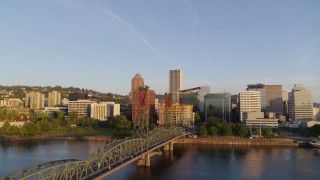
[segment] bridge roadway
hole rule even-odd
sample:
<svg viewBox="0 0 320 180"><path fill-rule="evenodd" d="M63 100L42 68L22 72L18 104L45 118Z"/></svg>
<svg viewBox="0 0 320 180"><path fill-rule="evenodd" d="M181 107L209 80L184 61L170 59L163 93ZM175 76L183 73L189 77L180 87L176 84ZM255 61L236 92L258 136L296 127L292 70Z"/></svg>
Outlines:
<svg viewBox="0 0 320 180"><path fill-rule="evenodd" d="M137 161L137 164L143 166L150 166L150 158L156 154L161 154L160 148L164 146L164 150L173 150L174 140L184 136L189 135L189 133L186 133L182 127L172 127L168 128L158 127L149 132L147 138L127 138L115 141L105 145L104 149L92 154L90 159L85 161L81 160L70 159L54 161L40 164L36 166L29 167L0 178L0 180L8 180L15 179L30 180L51 179L49 180L88 179L102 179L123 168L129 164Z"/></svg>

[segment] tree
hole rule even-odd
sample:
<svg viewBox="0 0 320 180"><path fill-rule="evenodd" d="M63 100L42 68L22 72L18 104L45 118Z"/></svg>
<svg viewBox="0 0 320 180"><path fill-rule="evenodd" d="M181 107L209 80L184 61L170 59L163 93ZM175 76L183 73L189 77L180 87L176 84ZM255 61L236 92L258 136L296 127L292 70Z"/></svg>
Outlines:
<svg viewBox="0 0 320 180"><path fill-rule="evenodd" d="M34 135L39 133L39 129L37 125L35 123L31 122L28 122L24 124L22 128L22 131L23 135L30 135L28 136Z"/></svg>
<svg viewBox="0 0 320 180"><path fill-rule="evenodd" d="M12 134L20 134L20 128L14 125L12 125L9 129L9 133Z"/></svg>
<svg viewBox="0 0 320 180"><path fill-rule="evenodd" d="M207 126L208 130L211 126L215 126L217 129L218 136L219 135L223 135L222 128L227 125L229 124L224 120L216 117L212 117L208 119L207 124Z"/></svg>
<svg viewBox="0 0 320 180"><path fill-rule="evenodd" d="M310 128L310 135L313 136L319 136L320 134L320 125L318 124L315 125Z"/></svg>
<svg viewBox="0 0 320 180"><path fill-rule="evenodd" d="M195 113L194 121L196 126L199 126L201 123L201 118L199 113Z"/></svg>
<svg viewBox="0 0 320 180"><path fill-rule="evenodd" d="M253 135L260 135L260 128L253 128L252 131Z"/></svg>
<svg viewBox="0 0 320 180"><path fill-rule="evenodd" d="M221 129L221 134L224 136L232 136L233 134L231 126L228 124L224 124L222 128Z"/></svg>
<svg viewBox="0 0 320 180"><path fill-rule="evenodd" d="M132 133L132 123L128 120L126 116L122 115L118 116L115 116L109 117L106 123L106 126L110 128L115 129L114 134L114 136L119 137L126 137L131 135Z"/></svg>
<svg viewBox="0 0 320 180"><path fill-rule="evenodd" d="M50 124L47 120L43 120L37 123L38 127L39 125L40 130L44 131L50 129Z"/></svg>
<svg viewBox="0 0 320 180"><path fill-rule="evenodd" d="M273 133L271 128L263 128L262 133L264 137L270 138L271 137Z"/></svg>
<svg viewBox="0 0 320 180"><path fill-rule="evenodd" d="M209 135L216 136L218 135L218 131L216 127L215 126L211 126L209 129Z"/></svg>
<svg viewBox="0 0 320 180"><path fill-rule="evenodd" d="M6 120L1 128L1 132L5 134L6 134L10 132L10 128L11 126L9 122L7 121Z"/></svg>
<svg viewBox="0 0 320 180"><path fill-rule="evenodd" d="M234 127L234 134L235 136L246 137L248 134L248 130L244 124L242 123L237 123Z"/></svg>
<svg viewBox="0 0 320 180"><path fill-rule="evenodd" d="M199 136L206 136L207 135L207 131L206 126L202 125L199 127Z"/></svg>

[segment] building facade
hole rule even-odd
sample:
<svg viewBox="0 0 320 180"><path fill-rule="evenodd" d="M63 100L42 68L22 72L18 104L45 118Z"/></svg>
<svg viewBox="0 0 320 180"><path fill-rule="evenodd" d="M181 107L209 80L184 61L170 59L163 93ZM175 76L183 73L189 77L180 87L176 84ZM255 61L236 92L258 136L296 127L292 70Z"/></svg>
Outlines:
<svg viewBox="0 0 320 180"><path fill-rule="evenodd" d="M133 91L136 89L144 88L144 80L138 72L132 79L131 82L131 90L129 94L129 99L130 103L132 101Z"/></svg>
<svg viewBox="0 0 320 180"><path fill-rule="evenodd" d="M78 100L76 101L69 101L68 108L68 113L69 117L72 113L76 113L78 117L90 117L91 104L95 103L94 102L89 100Z"/></svg>
<svg viewBox="0 0 320 180"><path fill-rule="evenodd" d="M67 107L45 107L44 109L40 110L34 110L34 115L36 116L40 114L42 114L48 117L54 118L57 114L58 112L62 111L67 112Z"/></svg>
<svg viewBox="0 0 320 180"><path fill-rule="evenodd" d="M135 89L144 88L144 80L138 72L134 77L133 79L132 77L131 87L131 91L133 91Z"/></svg>
<svg viewBox="0 0 320 180"><path fill-rule="evenodd" d="M49 92L48 95L48 107L53 107L62 105L61 104L61 93L60 93L56 91L52 91L54 92Z"/></svg>
<svg viewBox="0 0 320 180"><path fill-rule="evenodd" d="M198 93L196 92L192 92L190 93L180 93L179 96L180 101L179 99L180 104L186 104L193 105L193 109L194 111L198 111L199 107Z"/></svg>
<svg viewBox="0 0 320 180"><path fill-rule="evenodd" d="M260 91L241 91L240 94L240 119L243 123L243 113L247 112L261 112L261 95Z"/></svg>
<svg viewBox="0 0 320 180"><path fill-rule="evenodd" d="M6 98L2 100L0 100L0 107L11 107L13 108L18 107L22 107L23 105L23 101L21 99L13 98Z"/></svg>
<svg viewBox="0 0 320 180"><path fill-rule="evenodd" d="M203 113L205 110L204 100L204 96L210 93L210 91L211 91L209 86L201 86L201 89L198 90L198 95L199 105L199 109L200 113Z"/></svg>
<svg viewBox="0 0 320 180"><path fill-rule="evenodd" d="M184 82L183 71L181 70L170 70L169 87L169 92L171 95L171 99L172 103L179 103L179 91L184 89Z"/></svg>
<svg viewBox="0 0 320 180"><path fill-rule="evenodd" d="M102 104L94 103L90 105L90 117L94 119L97 119L101 121L106 121L108 117L107 114L107 104Z"/></svg>
<svg viewBox="0 0 320 180"><path fill-rule="evenodd" d="M28 92L30 93L26 93L25 106L25 107L29 107L31 109L36 110L43 109L44 107L45 95L40 93L41 92Z"/></svg>
<svg viewBox="0 0 320 180"><path fill-rule="evenodd" d="M101 102L99 103L95 103L91 104L91 112L90 117L96 119L103 121L107 120L109 118L107 117L116 116L120 115L120 104L117 104L113 102Z"/></svg>
<svg viewBox="0 0 320 180"><path fill-rule="evenodd" d="M316 107L313 107L313 120L318 121L320 121L320 109Z"/></svg>
<svg viewBox="0 0 320 180"><path fill-rule="evenodd" d="M272 118L267 118L269 119L264 118L264 112L244 112L243 115L243 120L246 126L257 127L263 127L274 128L278 127L278 120L280 119Z"/></svg>
<svg viewBox="0 0 320 180"><path fill-rule="evenodd" d="M134 89L132 92L132 122L134 123L138 120L151 121L153 118L155 114L155 91L147 88L142 88L140 89Z"/></svg>
<svg viewBox="0 0 320 180"><path fill-rule="evenodd" d="M289 120L312 120L313 118L313 103L312 96L310 91L306 90L302 84L296 84L292 90L289 94L288 107L289 105Z"/></svg>
<svg viewBox="0 0 320 180"><path fill-rule="evenodd" d="M228 122L230 122L231 118L231 106L230 101L231 103L230 97L230 93L212 93L214 94L209 94L205 95L204 99L205 113L205 119L207 120L211 117L215 117L223 119Z"/></svg>
<svg viewBox="0 0 320 180"><path fill-rule="evenodd" d="M191 105L185 104L181 104L175 103L170 106L166 106L166 104L164 103L160 103L158 109L157 114L158 120L158 124L160 125L173 123L172 124L180 125L186 127L188 127L194 124L194 118L195 114L193 111L193 106Z"/></svg>
<svg viewBox="0 0 320 180"><path fill-rule="evenodd" d="M260 84L252 84L247 86L247 90L250 91L259 91L261 96L261 110L266 114L270 113L268 112L273 112L277 114L278 115L283 115L283 108L282 89L282 85L267 85L259 83Z"/></svg>
<svg viewBox="0 0 320 180"><path fill-rule="evenodd" d="M74 93L69 93L69 101L71 101L84 100L88 99L88 94L84 93L80 93L76 92Z"/></svg>

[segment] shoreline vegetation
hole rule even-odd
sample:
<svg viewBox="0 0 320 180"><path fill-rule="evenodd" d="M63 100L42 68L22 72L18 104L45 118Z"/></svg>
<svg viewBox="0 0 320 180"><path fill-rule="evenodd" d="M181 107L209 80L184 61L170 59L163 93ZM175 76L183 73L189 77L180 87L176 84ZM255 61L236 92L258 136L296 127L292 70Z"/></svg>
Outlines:
<svg viewBox="0 0 320 180"><path fill-rule="evenodd" d="M113 135L115 130L111 129L102 128L84 127L75 127L67 128L61 127L63 128L52 129L47 131L40 134L30 136L14 135L4 135L0 136L0 142L9 141L18 141L39 140L101 140L105 141L105 140L109 141L114 139L115 138Z"/></svg>

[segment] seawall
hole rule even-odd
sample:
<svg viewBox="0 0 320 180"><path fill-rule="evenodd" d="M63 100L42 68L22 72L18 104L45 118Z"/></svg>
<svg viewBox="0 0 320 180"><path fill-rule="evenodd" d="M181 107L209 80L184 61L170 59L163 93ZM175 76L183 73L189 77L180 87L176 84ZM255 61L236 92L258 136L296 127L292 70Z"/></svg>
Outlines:
<svg viewBox="0 0 320 180"><path fill-rule="evenodd" d="M200 144L229 145L238 145L257 146L288 146L297 147L302 145L293 140L289 139L251 139L236 137L210 137L206 138L194 138L196 139L184 138L178 139L176 143L191 144Z"/></svg>

